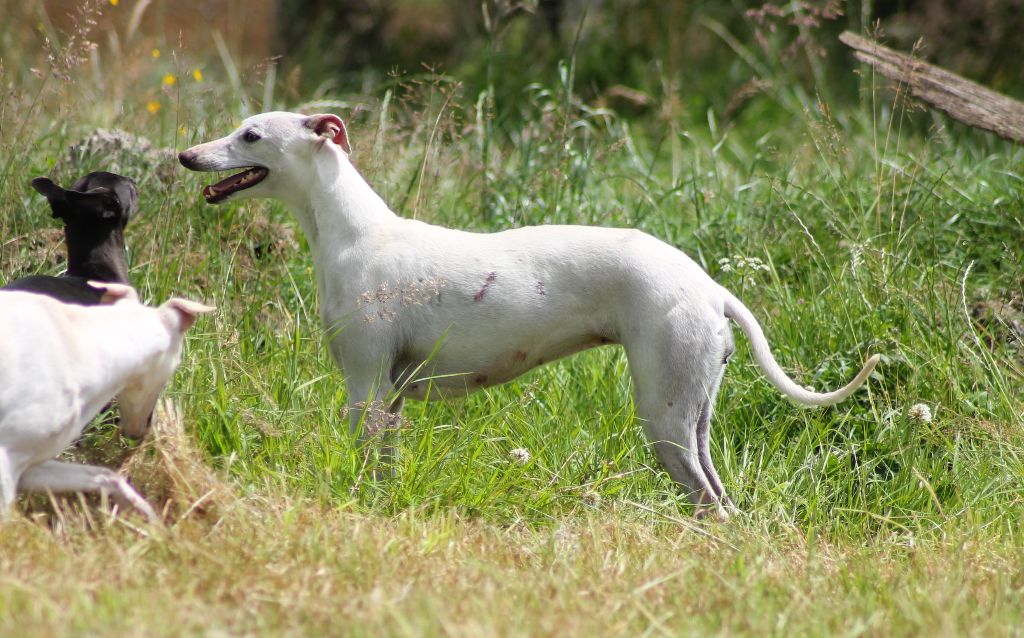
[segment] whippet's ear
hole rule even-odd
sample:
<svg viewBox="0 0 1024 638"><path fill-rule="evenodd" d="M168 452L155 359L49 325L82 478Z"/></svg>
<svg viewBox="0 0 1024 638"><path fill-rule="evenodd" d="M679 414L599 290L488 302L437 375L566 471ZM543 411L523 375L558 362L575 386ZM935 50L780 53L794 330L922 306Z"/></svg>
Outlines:
<svg viewBox="0 0 1024 638"><path fill-rule="evenodd" d="M160 306L159 310L165 322L171 328L183 333L193 326L197 319L198 315L213 312L217 308L181 298L172 298Z"/></svg>
<svg viewBox="0 0 1024 638"><path fill-rule="evenodd" d="M114 189L115 194L123 192L123 196L118 197L119 201L123 208L124 217L126 222L137 214L138 202L138 191L135 182L129 178L123 178L122 187Z"/></svg>
<svg viewBox="0 0 1024 638"><path fill-rule="evenodd" d="M101 219L110 219L117 218L125 224L136 214L138 203L138 190L134 181L129 177L104 171L95 171L87 174L75 181L67 191L69 201L74 201L85 212Z"/></svg>
<svg viewBox="0 0 1024 638"><path fill-rule="evenodd" d="M338 116L331 114L318 114L307 117L304 123L306 127L312 129L317 136L323 137L329 139L343 149L346 154L351 154L351 149L346 128L343 122Z"/></svg>
<svg viewBox="0 0 1024 638"><path fill-rule="evenodd" d="M31 185L35 190L46 198L51 205L52 212L52 216L56 218L63 216L63 212L57 209L59 205L66 203L66 191L50 179L46 177L38 177L31 180Z"/></svg>
<svg viewBox="0 0 1024 638"><path fill-rule="evenodd" d="M140 300L137 291L129 285L118 283L95 281L91 280L86 283L97 291L102 291L102 295L100 299L100 305L111 305L123 300L128 300L140 304Z"/></svg>

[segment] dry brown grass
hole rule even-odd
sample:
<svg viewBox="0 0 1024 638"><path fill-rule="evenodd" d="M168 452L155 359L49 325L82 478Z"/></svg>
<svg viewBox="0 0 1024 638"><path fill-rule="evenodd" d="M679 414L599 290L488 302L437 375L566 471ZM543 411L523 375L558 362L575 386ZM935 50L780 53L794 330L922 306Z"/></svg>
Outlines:
<svg viewBox="0 0 1024 638"><path fill-rule="evenodd" d="M393 517L368 514L347 505L332 508L270 488L244 491L213 469L194 446L178 408L166 399L160 405L151 439L123 456L122 470L164 516L166 527L147 527L134 515L115 517L80 501L60 502L49 513L17 518L0 533L0 635L39 636L86 635L430 635L477 636L825 634L857 628L872 635L1012 635L1022 615L1024 549L1012 538L984 543L954 529L932 539L893 538L866 545L810 540L793 527L762 528L755 518L707 528L622 501L539 526L488 524L448 510L431 513L409 510Z"/></svg>
<svg viewBox="0 0 1024 638"><path fill-rule="evenodd" d="M215 521L238 497L237 491L221 474L214 470L186 433L185 422L177 405L166 398L158 404L152 434L127 460L121 469L168 523L176 524L189 517L209 518Z"/></svg>
<svg viewBox="0 0 1024 638"><path fill-rule="evenodd" d="M56 534L25 519L14 522L0 538L0 633L7 635L450 635L454 636L585 635L827 634L856 627L872 635L1010 635L1021 616L1021 550L1010 543L997 549L961 536L926 542L927 548L899 542L863 547L809 542L791 529L769 535L742 523L714 529L717 543L672 522L648 520L624 505L534 529L523 526L499 527L464 518L452 512L380 517L267 494L235 498L215 516L185 516L160 533L113 522L91 527L73 522ZM188 495L172 496L169 502L191 503L203 479L178 476L165 485L184 486Z"/></svg>
<svg viewBox="0 0 1024 638"><path fill-rule="evenodd" d="M185 431L185 422L176 403L166 398L158 402L151 433L142 444L133 447L118 436L94 436L65 451L61 458L73 462L94 464L116 469L125 475L161 516L165 524L173 526L188 518L217 519L228 505L237 499L237 492L233 485L212 468ZM75 495L24 495L21 511L34 522L60 533L67 528L99 529L113 522L116 512L105 507L100 498ZM122 523L132 526L141 524L141 519L134 512L120 513Z"/></svg>
<svg viewBox="0 0 1024 638"><path fill-rule="evenodd" d="M47 228L38 232L7 237L0 244L0 269L6 273L13 273L8 277L12 280L19 277L37 273L49 274L49 269L60 269L66 262L63 231L59 228Z"/></svg>

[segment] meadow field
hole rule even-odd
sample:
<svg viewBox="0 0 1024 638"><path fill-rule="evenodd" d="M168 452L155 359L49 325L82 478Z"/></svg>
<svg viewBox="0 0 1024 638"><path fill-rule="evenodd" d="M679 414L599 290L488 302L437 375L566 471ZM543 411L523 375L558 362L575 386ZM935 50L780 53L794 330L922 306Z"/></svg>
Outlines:
<svg viewBox="0 0 1024 638"><path fill-rule="evenodd" d="M839 60L854 90L790 81L785 62L714 21L695 26L721 44L731 66L761 79L736 108L725 109L667 78L636 115L578 85L575 55L553 61L551 73L514 91L478 90L439 69L386 74L364 83L325 82L314 90L273 61L246 62L229 39L202 50L151 39L125 18L110 28L80 19L69 32L42 20L40 11L6 2L0 50L0 284L27 274L61 272L63 237L30 178L48 174L64 185L89 170L113 170L138 181L141 213L126 229L133 282L149 304L180 295L218 306L189 333L183 362L165 396L154 437L138 446L122 440L111 417L100 417L69 455L121 468L165 516L163 528L81 498L23 498L0 534L0 636L273 636L1021 635L1024 625L1024 403L1021 393L1024 322L1024 150L925 110L848 57ZM397 213L429 222L483 232L531 224L567 223L639 228L685 251L747 304L762 323L780 363L801 383L822 390L843 385L873 352L883 359L864 390L832 409L804 409L791 404L764 380L740 331L715 410L711 450L728 492L743 514L721 524L700 522L657 464L634 413L627 362L619 347L594 349L460 401L406 402L396 460L383 480L374 480L375 456L349 435L342 378L325 349L311 260L302 232L282 204L260 200L212 207L200 195L210 176L183 170L173 152L228 133L247 115L266 110L336 113L347 122L355 165ZM496 54L485 77L515 75L516 67ZM105 16L134 3L96 4Z"/></svg>

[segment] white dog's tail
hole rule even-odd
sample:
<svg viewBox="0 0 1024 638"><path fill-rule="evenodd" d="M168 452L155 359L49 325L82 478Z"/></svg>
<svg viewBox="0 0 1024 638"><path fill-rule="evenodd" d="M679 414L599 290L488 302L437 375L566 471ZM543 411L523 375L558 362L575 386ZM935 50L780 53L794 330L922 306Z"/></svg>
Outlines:
<svg viewBox="0 0 1024 638"><path fill-rule="evenodd" d="M729 292L723 289L725 296L724 315L737 323L749 339L754 357L768 379L780 392L799 404L807 406L827 406L843 401L857 390L864 383L879 361L880 355L876 354L870 357L855 378L845 386L832 392L820 393L810 391L800 386L787 376L774 358L767 340L757 320L745 305Z"/></svg>

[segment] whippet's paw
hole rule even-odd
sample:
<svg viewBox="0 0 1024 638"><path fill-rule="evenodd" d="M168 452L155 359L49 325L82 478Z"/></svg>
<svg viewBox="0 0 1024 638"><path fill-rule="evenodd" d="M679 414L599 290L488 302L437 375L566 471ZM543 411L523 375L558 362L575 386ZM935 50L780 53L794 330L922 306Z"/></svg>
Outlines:
<svg viewBox="0 0 1024 638"><path fill-rule="evenodd" d="M708 520L714 522L723 523L729 520L731 516L740 513L731 503L724 507L720 505L702 505L697 507L694 515L697 520L702 521Z"/></svg>
<svg viewBox="0 0 1024 638"><path fill-rule="evenodd" d="M102 477L103 489L114 501L120 510L127 511L132 507L145 516L149 523L155 525L161 524L162 521L150 504L131 486L125 478L113 472Z"/></svg>

